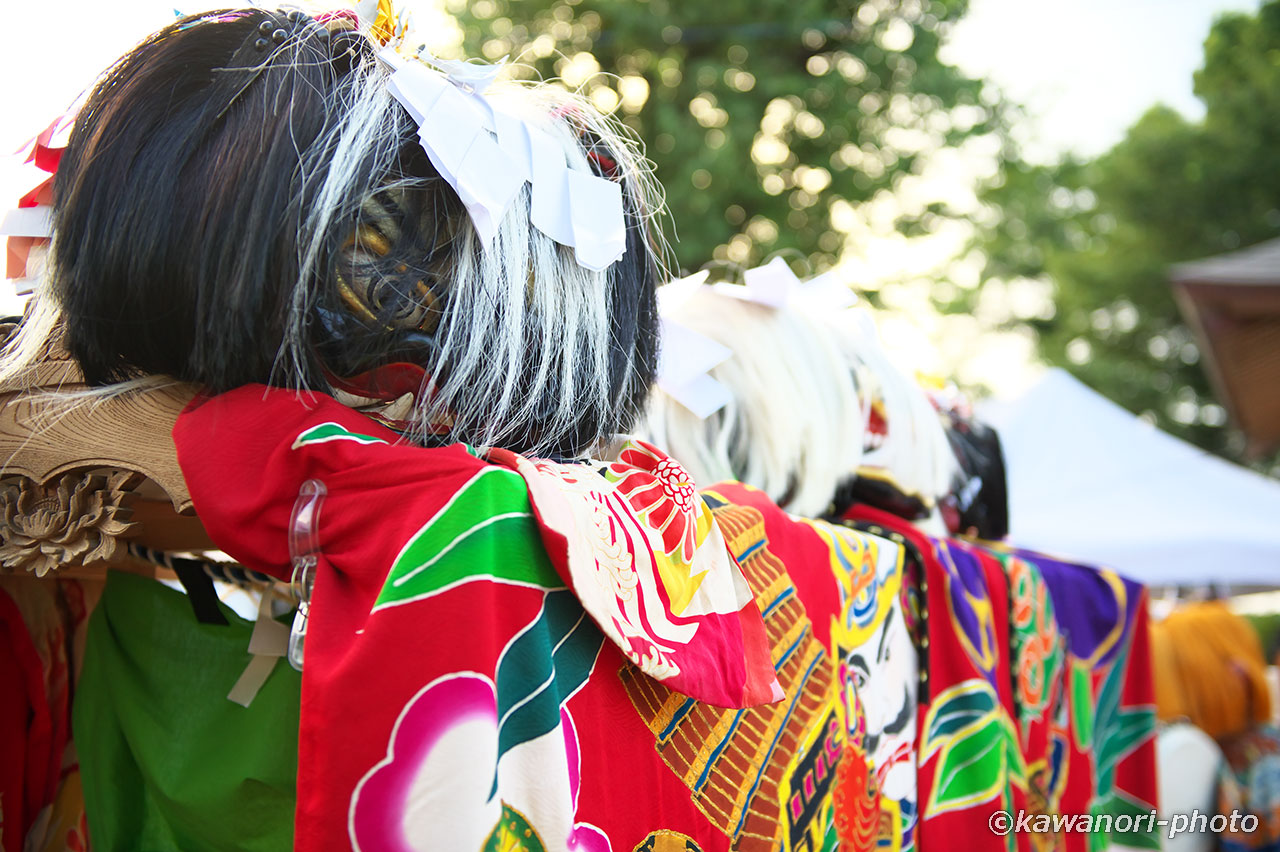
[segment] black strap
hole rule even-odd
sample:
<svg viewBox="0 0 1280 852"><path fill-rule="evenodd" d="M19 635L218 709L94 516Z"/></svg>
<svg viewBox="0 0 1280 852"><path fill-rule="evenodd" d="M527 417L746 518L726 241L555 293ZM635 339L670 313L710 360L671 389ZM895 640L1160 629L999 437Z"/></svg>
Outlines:
<svg viewBox="0 0 1280 852"><path fill-rule="evenodd" d="M181 558L171 558L172 567L185 591L190 602L197 621L202 624L225 626L229 623L219 606L219 601L212 578L204 571L204 563L196 560Z"/></svg>

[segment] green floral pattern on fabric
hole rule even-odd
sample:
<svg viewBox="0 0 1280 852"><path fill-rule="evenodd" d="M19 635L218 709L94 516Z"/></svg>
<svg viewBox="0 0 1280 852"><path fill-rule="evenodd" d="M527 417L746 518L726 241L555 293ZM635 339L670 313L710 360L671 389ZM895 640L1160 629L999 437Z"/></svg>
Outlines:
<svg viewBox="0 0 1280 852"><path fill-rule="evenodd" d="M335 422L326 422L309 428L299 434L290 448L296 450L301 447L338 441L349 441L361 444L387 444L385 439L351 431Z"/></svg>
<svg viewBox="0 0 1280 852"><path fill-rule="evenodd" d="M1090 679L1088 671L1076 666L1073 671L1073 713L1078 725L1084 723L1080 737L1086 742L1091 731L1095 778L1095 796L1090 808L1093 815L1134 816L1150 814L1152 803L1137 802L1117 787L1115 781L1116 766L1150 737L1155 725L1155 710L1149 706L1121 707L1121 697L1132 639L1130 635L1107 671L1095 702L1090 691L1084 694ZM1089 835L1090 850L1102 850L1117 842L1140 848L1160 849L1160 841L1155 831L1127 831L1096 832ZM1120 823L1135 824L1131 818ZM1076 688L1081 681L1086 687Z"/></svg>
<svg viewBox="0 0 1280 852"><path fill-rule="evenodd" d="M523 478L506 468L485 468L463 486L404 546L392 564L375 605L376 610L424 599L466 582L482 579L550 589L564 586L543 549Z"/></svg>
<svg viewBox="0 0 1280 852"><path fill-rule="evenodd" d="M498 759L512 748L554 730L561 723L561 706L587 681L602 643L602 635L573 594L566 589L547 592L539 616L515 637L504 650L497 669L496 690L499 722Z"/></svg>
<svg viewBox="0 0 1280 852"><path fill-rule="evenodd" d="M1012 785L1025 786L1025 769L1015 727L988 681L976 678L961 682L945 690L935 698L925 719L920 762L922 766L938 753L935 783L924 812L926 817L971 807L999 796L1004 810L1009 810L1012 804Z"/></svg>

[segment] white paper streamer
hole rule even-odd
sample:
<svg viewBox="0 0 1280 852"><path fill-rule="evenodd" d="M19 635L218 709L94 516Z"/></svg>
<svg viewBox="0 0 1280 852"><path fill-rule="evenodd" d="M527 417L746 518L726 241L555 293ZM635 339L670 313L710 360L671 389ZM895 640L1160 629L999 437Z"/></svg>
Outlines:
<svg viewBox="0 0 1280 852"><path fill-rule="evenodd" d="M659 364L658 386L665 392L703 420L732 400L731 392L709 375L709 371L732 355L732 351L701 334L664 317L662 321L662 352ZM842 310L858 302L856 294L842 283L844 276L839 270L832 270L806 282L799 279L782 258L776 257L766 265L744 271L745 285L722 283L711 285L715 291L732 297L780 309L797 300L807 301L823 309ZM704 285L710 273L705 270L671 282L658 289L659 309L662 314L675 311Z"/></svg>
<svg viewBox="0 0 1280 852"><path fill-rule="evenodd" d="M662 386L663 390L674 399L701 419L705 419L728 404L732 399L732 393L720 382L708 374L703 374L681 386Z"/></svg>
<svg viewBox="0 0 1280 852"><path fill-rule="evenodd" d="M657 383L662 390L701 419L705 419L731 401L730 391L710 375L709 371L732 356L732 350L698 332L664 317L661 321L661 345ZM706 280L709 274L704 270L666 284L658 290L659 313L673 310L686 301Z"/></svg>
<svg viewBox="0 0 1280 852"><path fill-rule="evenodd" d="M819 302L824 305L839 309L849 308L858 303L858 296L845 282L847 273L838 266L803 283L802 292L805 298Z"/></svg>
<svg viewBox="0 0 1280 852"><path fill-rule="evenodd" d="M358 21L363 31L367 31L376 19L377 13L378 0L357 0L354 5Z"/></svg>
<svg viewBox="0 0 1280 852"><path fill-rule="evenodd" d="M678 311L705 283L710 274L709 270L701 270L683 278L672 280L658 289L657 294L660 313L665 316L670 312Z"/></svg>
<svg viewBox="0 0 1280 852"><path fill-rule="evenodd" d="M0 236L6 237L46 239L52 237L53 229L52 216L53 208L45 205L40 205L33 207L19 208L8 211L0 222ZM28 275L8 279L16 296L26 296L34 292L39 283L39 276L31 274L34 269L38 270L43 264L42 254L44 249L37 245L31 245L26 248L27 253L23 265ZM14 245L6 245L6 264L15 251Z"/></svg>
<svg viewBox="0 0 1280 852"><path fill-rule="evenodd" d="M746 270L744 274L745 288L752 301L778 308L784 307L801 286L801 282L782 257L775 257L768 263L762 266Z"/></svg>
<svg viewBox="0 0 1280 852"><path fill-rule="evenodd" d="M717 292L736 298L776 308L783 308L797 298L835 310L845 309L857 303L857 295L842 283L843 273L838 269L833 269L807 281L800 280L781 257L775 257L765 265L746 270L744 274L744 285L722 283L713 285Z"/></svg>
<svg viewBox="0 0 1280 852"><path fill-rule="evenodd" d="M679 323L664 318L661 322L662 343L659 364L659 383L677 387L683 387L729 358L733 354L729 348Z"/></svg>
<svg viewBox="0 0 1280 852"><path fill-rule="evenodd" d="M579 266L601 272L623 256L627 242L621 185L591 173L570 168L560 145L543 130L506 111L484 94L503 67L427 57L424 62L405 58L393 48L385 48L378 55L393 71L388 89L419 125L419 140L433 165L460 196L483 243L491 245L502 221L526 181L532 188L531 221L539 231L562 245L573 248Z"/></svg>
<svg viewBox="0 0 1280 852"><path fill-rule="evenodd" d="M9 210L0 221L0 236L45 238L52 237L53 230L52 221L52 207L41 205L32 207Z"/></svg>

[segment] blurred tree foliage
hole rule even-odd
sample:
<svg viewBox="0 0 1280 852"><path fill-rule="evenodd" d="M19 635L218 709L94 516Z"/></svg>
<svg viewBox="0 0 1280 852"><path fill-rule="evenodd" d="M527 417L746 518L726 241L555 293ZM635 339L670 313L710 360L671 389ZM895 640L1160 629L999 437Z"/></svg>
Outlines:
<svg viewBox="0 0 1280 852"><path fill-rule="evenodd" d="M1261 642L1264 656L1268 663L1274 662L1280 652L1280 613L1269 613L1267 614L1249 614L1242 616L1247 620L1257 633Z"/></svg>
<svg viewBox="0 0 1280 852"><path fill-rule="evenodd" d="M1001 120L1000 108L983 102L982 82L969 79L938 58L941 38L966 9L968 0L479 0L450 0L449 8L463 28L466 53L496 59L509 53L545 78L558 77L569 87L582 87L598 107L612 112L639 135L656 167L674 217L677 259L684 268L697 268L714 258L750 265L775 252L791 250L808 259L800 266L819 271L834 264L845 245L839 219L879 193L889 192L931 152L992 130ZM936 209L898 223L903 232L918 232L946 210Z"/></svg>
<svg viewBox="0 0 1280 852"><path fill-rule="evenodd" d="M1055 310L1048 316L1011 318L1010 323L1026 322L1038 332L1043 358L1070 371L1097 390L1136 413L1150 412L1159 426L1216 453L1238 457L1244 444L1212 396L1192 335L1182 321L1168 279L1169 265L1229 251L1280 235L1280 2L1270 1L1254 15L1235 13L1217 19L1205 43L1204 66L1195 76L1195 92L1207 107L1204 119L1191 123L1169 108L1156 105L1131 127L1122 141L1094 162L1068 161L1051 166L1011 163L983 200L1000 214L991 217L979 240L989 259L982 287L1004 287L1016 279L1046 277L1052 281ZM980 294L970 291L943 308L967 311Z"/></svg>

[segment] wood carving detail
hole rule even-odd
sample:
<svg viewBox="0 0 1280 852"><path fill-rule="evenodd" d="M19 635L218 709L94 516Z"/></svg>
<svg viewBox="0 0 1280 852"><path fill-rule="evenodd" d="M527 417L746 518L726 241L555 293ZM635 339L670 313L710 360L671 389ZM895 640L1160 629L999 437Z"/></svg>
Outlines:
<svg viewBox="0 0 1280 852"><path fill-rule="evenodd" d="M0 565L12 571L33 572L40 577L63 566L78 566L112 559L123 547L120 538L131 530L130 511L123 501L143 478L139 473L121 470L102 472L70 471L43 485L24 477L5 482L0 488Z"/></svg>
<svg viewBox="0 0 1280 852"><path fill-rule="evenodd" d="M21 374L0 388L0 474L26 477L44 485L72 471L103 468L132 470L141 473L164 492L178 513L192 514L192 503L181 474L171 436L174 421L198 390L194 385L157 379L157 385L126 394L72 404L58 393L88 390L77 364L62 345L63 329L55 329L38 358ZM0 336L12 336L11 325L0 322Z"/></svg>
<svg viewBox="0 0 1280 852"><path fill-rule="evenodd" d="M93 398L81 393L88 390L78 365L63 345L64 330L56 327L35 358L24 370L0 386L0 575L21 572L42 575L64 569L98 571L108 562L119 565L129 561L121 538L165 550L216 550L200 524L181 473L171 435L176 419L198 388L157 377L151 386L112 396ZM0 321L0 340L11 341L17 326Z"/></svg>

